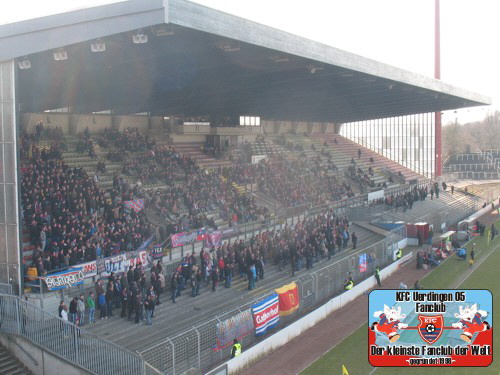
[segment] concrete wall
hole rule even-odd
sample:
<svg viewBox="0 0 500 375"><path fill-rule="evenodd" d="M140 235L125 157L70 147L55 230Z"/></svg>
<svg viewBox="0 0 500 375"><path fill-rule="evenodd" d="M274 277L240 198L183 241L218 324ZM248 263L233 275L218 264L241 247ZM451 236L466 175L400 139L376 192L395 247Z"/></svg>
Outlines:
<svg viewBox="0 0 500 375"><path fill-rule="evenodd" d="M81 134L88 125L91 134L101 134L105 128L112 128L122 131L127 128L138 128L142 133L161 131L164 127L176 130L177 135L205 135L209 134L236 135L245 137L244 139L252 140L263 131L268 134L277 134L294 132L298 134L309 133L316 133L333 132L334 124L326 124L314 122L298 122L267 120L263 120L260 127L213 128L200 126L185 126L173 127L169 125L171 120L165 120L161 117L133 116L115 116L104 114L73 115L75 114L52 112L54 113L24 113L21 117L21 127L30 133L34 132L36 121L42 121L45 127L53 128L57 126L61 127L64 134ZM198 137L195 142L205 141ZM187 142L183 140L179 142Z"/></svg>
<svg viewBox="0 0 500 375"><path fill-rule="evenodd" d="M283 329L277 332L258 344L246 350L239 356L227 362L229 374L236 374L250 366L259 359L267 355L276 350L318 323L324 319L333 312L341 308L359 296L375 287L376 281L374 277L370 277L357 285L351 290L345 292L329 301L322 306ZM408 261L412 256L412 254L408 254L398 261L393 263L381 271L381 279L383 280L399 269L400 264Z"/></svg>
<svg viewBox="0 0 500 375"><path fill-rule="evenodd" d="M166 128L169 128L170 124L170 120L164 120L163 117L160 117L156 116L154 117L150 117L150 130L154 131L155 130L163 130L164 126Z"/></svg>
<svg viewBox="0 0 500 375"><path fill-rule="evenodd" d="M113 128L121 132L127 128L138 128L141 133L147 133L149 130L149 118L146 116L113 116Z"/></svg>
<svg viewBox="0 0 500 375"><path fill-rule="evenodd" d="M90 133L93 134L99 134L103 133L105 128L113 128L113 116L109 115L70 115L70 127L69 134L82 134L86 127L89 127Z"/></svg>
<svg viewBox="0 0 500 375"><path fill-rule="evenodd" d="M29 133L33 133L35 130L35 126L36 122L41 121L43 122L45 128L50 128L61 127L63 132L63 133L67 134L69 131L69 114L65 113L25 113L21 115L20 122L21 128L25 130Z"/></svg>
<svg viewBox="0 0 500 375"><path fill-rule="evenodd" d="M21 117L21 128L26 130L30 133L34 132L36 122L42 121L45 128L50 128L61 127L64 134L81 134L88 125L91 134L102 134L105 128L114 128L122 131L127 128L137 128L144 133L148 132L150 127L150 122L155 128L160 129L163 125L163 119L159 117L148 118L147 116L115 116L104 114L75 115L75 114L52 112L54 113L24 113Z"/></svg>
<svg viewBox="0 0 500 375"><path fill-rule="evenodd" d="M205 142L206 138L206 135L188 134L170 134L170 139L171 137L172 142L176 143L183 142Z"/></svg>
<svg viewBox="0 0 500 375"><path fill-rule="evenodd" d="M37 345L30 341L19 336L11 335L0 335L0 340L4 346L8 348L11 353L16 357L35 375L43 375L47 374L56 375L70 375L93 374L93 373L76 366L53 354L44 348Z"/></svg>

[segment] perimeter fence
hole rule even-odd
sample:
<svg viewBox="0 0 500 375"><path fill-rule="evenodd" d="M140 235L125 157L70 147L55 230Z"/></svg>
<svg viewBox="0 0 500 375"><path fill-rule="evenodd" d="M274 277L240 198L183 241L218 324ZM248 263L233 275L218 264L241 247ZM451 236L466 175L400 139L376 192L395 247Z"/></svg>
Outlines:
<svg viewBox="0 0 500 375"><path fill-rule="evenodd" d="M305 275L298 276L295 281L298 287L300 303L298 309L290 315L280 317L279 327L284 327L302 316L320 304L343 292L345 279L350 275L356 284L372 275L377 265L383 268L394 261L394 255L398 248L398 242L406 237L405 228L401 227L389 233L386 238L366 248L340 252L335 255L337 259L333 262ZM195 368L205 371L230 357L231 345L221 349L217 347L218 331L218 325L249 309L255 304L271 295L274 291L270 291L254 299L246 302L236 308L214 317L191 328L139 352L140 356L148 363L166 374L181 374L190 369ZM263 340L252 333L242 337L242 344L245 349Z"/></svg>

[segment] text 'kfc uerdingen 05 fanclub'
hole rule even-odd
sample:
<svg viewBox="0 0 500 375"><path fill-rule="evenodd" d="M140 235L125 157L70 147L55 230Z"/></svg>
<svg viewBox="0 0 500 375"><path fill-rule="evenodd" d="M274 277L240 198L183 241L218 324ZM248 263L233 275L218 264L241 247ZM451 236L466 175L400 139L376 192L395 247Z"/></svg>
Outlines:
<svg viewBox="0 0 500 375"><path fill-rule="evenodd" d="M395 289L393 290L373 290L369 296L368 323L368 356L371 366L406 366L410 367L435 366L447 367L468 366L485 367L493 362L493 310L492 294L487 290L421 290Z"/></svg>

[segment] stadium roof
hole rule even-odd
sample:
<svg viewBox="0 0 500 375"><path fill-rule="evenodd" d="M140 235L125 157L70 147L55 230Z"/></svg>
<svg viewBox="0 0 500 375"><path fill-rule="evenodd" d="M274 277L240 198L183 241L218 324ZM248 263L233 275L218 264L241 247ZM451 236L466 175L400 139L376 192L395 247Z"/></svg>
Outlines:
<svg viewBox="0 0 500 375"><path fill-rule="evenodd" d="M75 114L111 110L118 115L148 112L158 115L183 114L187 116L210 115L219 116L244 114L279 120L345 122L490 104L490 98L458 88L440 81L401 69L184 0L132 0L0 26L0 61L15 59L19 62L29 60L30 68L18 69L18 98L22 112L34 112L69 107ZM95 50L106 49L100 52L91 51L92 42Z"/></svg>

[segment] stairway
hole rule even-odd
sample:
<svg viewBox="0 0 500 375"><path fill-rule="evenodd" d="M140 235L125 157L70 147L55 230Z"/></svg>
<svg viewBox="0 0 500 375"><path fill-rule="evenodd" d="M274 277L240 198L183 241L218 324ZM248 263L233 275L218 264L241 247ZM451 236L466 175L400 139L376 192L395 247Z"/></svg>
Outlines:
<svg viewBox="0 0 500 375"><path fill-rule="evenodd" d="M245 195L246 191L245 187L240 185L233 181L232 184L233 187L237 192L240 196L243 195Z"/></svg>
<svg viewBox="0 0 500 375"><path fill-rule="evenodd" d="M5 375L31 375L32 373L25 367L23 365L7 348L0 343L0 374Z"/></svg>

